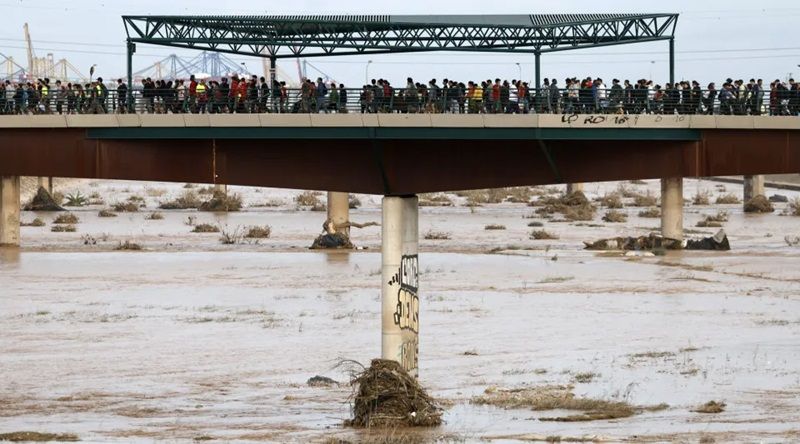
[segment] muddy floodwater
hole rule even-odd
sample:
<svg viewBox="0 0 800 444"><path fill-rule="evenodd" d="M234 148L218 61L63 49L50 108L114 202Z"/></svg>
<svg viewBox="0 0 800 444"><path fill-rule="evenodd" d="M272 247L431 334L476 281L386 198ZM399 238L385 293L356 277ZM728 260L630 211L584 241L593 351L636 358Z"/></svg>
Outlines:
<svg viewBox="0 0 800 444"><path fill-rule="evenodd" d="M81 219L76 233L51 233L52 214L40 213L46 228L23 227L21 250L0 249L0 432L29 431L75 434L83 441L192 442L198 440L291 442L370 441L370 433L341 426L350 415L348 368L380 356L380 226L352 232L355 243L367 249L352 252L316 253L305 249L320 230L325 213L296 210L292 192L273 191L282 204L266 208L247 205L267 199L272 190L235 189L245 197L245 212L219 215L189 211L164 211L164 220L144 220L162 198L181 193L181 185L78 182L68 185L87 194L96 191L109 204L138 192L147 197L143 211L99 219L97 206L72 210ZM422 440L468 442L523 442L578 438L607 442L800 442L800 246L791 246L783 237L800 235L800 217L775 214L744 215L739 205L686 206L686 226L692 236L711 236L717 229L695 229L697 220L721 209L730 212L725 225L733 250L729 252L670 252L663 256L631 256L583 251L582 241L625 234L640 235L657 228L659 220L638 217L641 208L627 207L628 223L603 223L601 207L594 222L571 223L529 218L533 209L523 204L490 204L469 209L455 198L452 207L423 207L419 231L445 231L451 240L420 240L420 381L444 407L444 425L416 436ZM667 405L620 419L574 422L542 421L564 412L479 405L473 401L488 392L552 385L569 385L576 396L626 402L636 406ZM217 234L192 234L185 220L191 216L228 226L271 225L273 236L257 243L220 245ZM379 198L363 196L363 207L350 213L355 221L380 221ZM560 239L531 240L529 222L539 220ZM702 189L723 193L714 182L686 181L686 198ZM692 411L712 399L726 404L722 413L706 414ZM319 374L342 383L331 387L309 387L305 381ZM619 187L616 183L587 186L587 196L598 197ZM126 239L140 243L144 251L115 251L113 246ZM657 180L638 185L643 191L658 189ZM741 193L741 186L726 184L724 193ZM488 224L504 225L506 230L484 230ZM23 222L38 215L24 211ZM794 197L799 193L769 190Z"/></svg>

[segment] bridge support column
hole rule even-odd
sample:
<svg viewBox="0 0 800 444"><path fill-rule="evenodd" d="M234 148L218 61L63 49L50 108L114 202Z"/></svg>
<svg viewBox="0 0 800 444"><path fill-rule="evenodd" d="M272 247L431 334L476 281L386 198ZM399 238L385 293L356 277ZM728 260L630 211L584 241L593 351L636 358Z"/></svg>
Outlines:
<svg viewBox="0 0 800 444"><path fill-rule="evenodd" d="M418 376L419 289L418 240L418 196L399 197L385 196L382 203L382 358L399 362L413 376Z"/></svg>
<svg viewBox="0 0 800 444"><path fill-rule="evenodd" d="M349 226L345 226L349 223L349 194L341 192L327 192L327 215L328 221L333 223L336 232L343 233L349 237L350 231Z"/></svg>
<svg viewBox="0 0 800 444"><path fill-rule="evenodd" d="M0 246L20 246L20 176L0 176Z"/></svg>
<svg viewBox="0 0 800 444"><path fill-rule="evenodd" d="M571 194L578 191L583 192L584 190L584 183L568 183L567 186L566 191L567 195Z"/></svg>
<svg viewBox="0 0 800 444"><path fill-rule="evenodd" d="M51 177L38 177L38 187L43 188L49 192L52 196L53 193L53 178Z"/></svg>
<svg viewBox="0 0 800 444"><path fill-rule="evenodd" d="M214 187L214 193L220 193L224 195L227 195L227 185L225 184L215 184Z"/></svg>
<svg viewBox="0 0 800 444"><path fill-rule="evenodd" d="M760 195L765 197L765 179L763 175L754 175L750 176L744 176L744 194L743 199L745 203L755 197Z"/></svg>
<svg viewBox="0 0 800 444"><path fill-rule="evenodd" d="M683 240L683 209L684 205L683 194L683 178L666 178L661 180L661 205L662 209L661 224L661 233L663 237L672 239Z"/></svg>

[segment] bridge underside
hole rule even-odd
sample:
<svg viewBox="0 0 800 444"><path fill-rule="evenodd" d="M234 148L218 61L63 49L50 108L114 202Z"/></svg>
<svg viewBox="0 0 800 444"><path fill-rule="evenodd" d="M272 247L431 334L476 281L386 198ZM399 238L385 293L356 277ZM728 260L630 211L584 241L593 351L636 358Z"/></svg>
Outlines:
<svg viewBox="0 0 800 444"><path fill-rule="evenodd" d="M787 130L701 130L670 134L627 131L625 140L617 140L601 130L581 134L580 140L530 133L526 138L507 133L479 138L464 138L464 130L459 130L460 137L450 138L444 133L427 135L422 129L406 128L413 137L363 137L344 134L310 138L279 138L281 133L272 131L270 137L240 137L204 138L182 138L180 132L161 138L154 129L144 136L75 128L30 129L0 130L0 175L39 176L207 183L337 191L392 195L480 188L674 177L795 173L800 172L800 132ZM305 130L294 128L292 133L303 135Z"/></svg>

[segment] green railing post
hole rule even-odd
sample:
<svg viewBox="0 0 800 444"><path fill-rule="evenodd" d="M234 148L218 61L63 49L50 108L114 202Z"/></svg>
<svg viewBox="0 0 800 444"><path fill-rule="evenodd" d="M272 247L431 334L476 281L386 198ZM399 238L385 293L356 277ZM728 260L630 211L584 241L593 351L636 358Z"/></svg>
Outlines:
<svg viewBox="0 0 800 444"><path fill-rule="evenodd" d="M127 90L128 97L127 99L128 111L131 112L135 112L134 96L133 91L133 78L132 63L133 55L136 49L136 45L129 39L127 41Z"/></svg>

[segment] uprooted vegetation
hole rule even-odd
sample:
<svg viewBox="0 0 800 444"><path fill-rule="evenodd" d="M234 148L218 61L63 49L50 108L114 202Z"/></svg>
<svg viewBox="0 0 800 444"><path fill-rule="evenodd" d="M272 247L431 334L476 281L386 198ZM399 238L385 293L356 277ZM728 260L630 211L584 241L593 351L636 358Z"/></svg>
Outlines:
<svg viewBox="0 0 800 444"><path fill-rule="evenodd" d="M641 210L638 214L639 217L646 218L660 218L661 216L661 212L659 208L655 207L651 208L649 208L645 210Z"/></svg>
<svg viewBox="0 0 800 444"><path fill-rule="evenodd" d="M500 389L492 387L486 389L483 395L473 398L472 403L479 405L490 405L507 409L519 409L524 408L536 411L565 410L577 411L581 413L566 416L538 418L542 421L574 422L615 419L629 417L647 411L655 411L669 408L666 404L645 407L632 405L624 401L619 401L576 397L573 391L574 386L552 385L529 387L514 389Z"/></svg>
<svg viewBox="0 0 800 444"><path fill-rule="evenodd" d="M453 202L451 198L447 195L443 193L426 193L419 196L419 206L424 207L448 207L453 206Z"/></svg>
<svg viewBox="0 0 800 444"><path fill-rule="evenodd" d="M635 194L633 197L633 206L638 207L651 207L656 206L658 201L656 196L652 195L650 191L648 191L644 194Z"/></svg>
<svg viewBox="0 0 800 444"><path fill-rule="evenodd" d="M528 203L534 194L544 194L539 190L533 189L529 187L507 187L505 188L483 189L463 191L459 191L455 193L458 196L466 199L466 205L471 207L480 206L487 204L494 204L501 203L505 201L512 203Z"/></svg>
<svg viewBox="0 0 800 444"><path fill-rule="evenodd" d="M594 219L596 207L590 203L582 191L576 191L568 195L562 195L558 197L546 196L541 197L529 205L537 207L536 213L543 216L551 216L559 212L567 221L590 221Z"/></svg>
<svg viewBox="0 0 800 444"><path fill-rule="evenodd" d="M535 230L530 233L530 238L534 240L558 240L559 236L546 230L543 229L539 230Z"/></svg>
<svg viewBox="0 0 800 444"><path fill-rule="evenodd" d="M221 230L217 226L210 224L205 223L201 224L195 225L192 231L194 233L217 233Z"/></svg>
<svg viewBox="0 0 800 444"><path fill-rule="evenodd" d="M717 228L722 227L723 222L727 222L730 214L726 211L720 211L715 215L707 215L700 221L695 225L698 227L715 227Z"/></svg>
<svg viewBox="0 0 800 444"><path fill-rule="evenodd" d="M164 218L163 214L159 212L152 212L145 217L146 220L163 220Z"/></svg>
<svg viewBox="0 0 800 444"><path fill-rule="evenodd" d="M106 209L105 209L98 211L98 217L105 218L118 217L118 215L110 210Z"/></svg>
<svg viewBox="0 0 800 444"><path fill-rule="evenodd" d="M614 210L610 210L603 216L602 220L606 222L613 223L622 223L627 222L627 214L623 212Z"/></svg>
<svg viewBox="0 0 800 444"><path fill-rule="evenodd" d="M506 226L505 225L497 224L489 224L484 227L484 229L488 231L497 230L506 230Z"/></svg>
<svg viewBox="0 0 800 444"><path fill-rule="evenodd" d="M450 240L451 238L451 234L446 232L436 231L430 230L424 235L424 239L427 240Z"/></svg>
<svg viewBox="0 0 800 444"><path fill-rule="evenodd" d="M621 194L616 192L606 194L606 195L599 199L601 205L610 209L620 209L624 207L622 199Z"/></svg>
<svg viewBox="0 0 800 444"><path fill-rule="evenodd" d="M79 441L78 435L72 434L66 434L46 433L26 431L19 431L21 432L0 433L0 441L5 442L48 442L52 441L63 442L72 442Z"/></svg>
<svg viewBox="0 0 800 444"><path fill-rule="evenodd" d="M786 214L796 216L800 216L800 197L795 197L789 204L789 205L787 209Z"/></svg>
<svg viewBox="0 0 800 444"><path fill-rule="evenodd" d="M322 193L317 191L306 191L296 196L294 200L298 207L318 207L323 205L320 199Z"/></svg>
<svg viewBox="0 0 800 444"><path fill-rule="evenodd" d="M233 245L242 243L244 237L244 233L241 227L237 226L232 230L227 227L223 227L220 231L220 236L219 240L221 244L228 245Z"/></svg>
<svg viewBox="0 0 800 444"><path fill-rule="evenodd" d="M770 201L766 197L762 195L758 195L747 201L744 205L744 213L771 213L775 211L774 207Z"/></svg>
<svg viewBox="0 0 800 444"><path fill-rule="evenodd" d="M72 213L66 213L58 215L54 220L52 224L68 224L70 225L79 223L79 218Z"/></svg>
<svg viewBox="0 0 800 444"><path fill-rule="evenodd" d="M131 240L127 240L123 242L120 242L115 248L115 250L120 251L140 251L143 249L142 246L134 242L129 241Z"/></svg>
<svg viewBox="0 0 800 444"><path fill-rule="evenodd" d="M187 189L178 197L170 201L160 203L159 209L170 210L195 209L199 207L202 203L196 192L191 189Z"/></svg>
<svg viewBox="0 0 800 444"><path fill-rule="evenodd" d="M223 192L214 192L213 197L208 201L202 203L198 209L199 211L220 212L236 212L241 210L243 205L241 196L238 194L233 194L229 195Z"/></svg>
<svg viewBox="0 0 800 444"><path fill-rule="evenodd" d="M117 212L138 212L141 206L137 203L128 201L130 202L119 202L112 205L113 210Z"/></svg>
<svg viewBox="0 0 800 444"><path fill-rule="evenodd" d="M441 425L442 410L426 392L414 377L408 374L398 362L392 360L374 359L370 366L352 378L351 383L355 388L353 396L353 419L346 421L344 425L361 428L429 427Z"/></svg>
<svg viewBox="0 0 800 444"><path fill-rule="evenodd" d="M33 219L30 223L21 223L20 225L23 227L42 227L46 225L46 224L42 219L37 217Z"/></svg>
<svg viewBox="0 0 800 444"><path fill-rule="evenodd" d="M264 226L253 226L248 228L246 233L244 237L252 239L268 239L271 235L271 227L268 225Z"/></svg>
<svg viewBox="0 0 800 444"><path fill-rule="evenodd" d="M724 412L726 405L724 402L718 402L712 400L692 410L694 412L699 413L710 414L714 414Z"/></svg>
<svg viewBox="0 0 800 444"><path fill-rule="evenodd" d="M693 196L692 201L693 205L700 206L705 206L710 205L711 192L707 191L697 191L695 195Z"/></svg>
<svg viewBox="0 0 800 444"><path fill-rule="evenodd" d="M735 194L731 193L726 193L728 194L722 195L717 197L716 202L716 204L738 204L742 202L740 200Z"/></svg>
<svg viewBox="0 0 800 444"><path fill-rule="evenodd" d="M52 232L76 232L77 228L73 225L53 225L51 229Z"/></svg>

